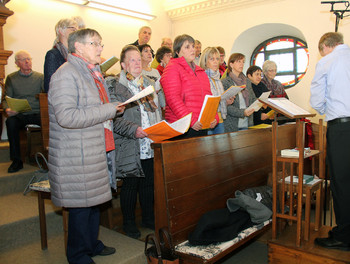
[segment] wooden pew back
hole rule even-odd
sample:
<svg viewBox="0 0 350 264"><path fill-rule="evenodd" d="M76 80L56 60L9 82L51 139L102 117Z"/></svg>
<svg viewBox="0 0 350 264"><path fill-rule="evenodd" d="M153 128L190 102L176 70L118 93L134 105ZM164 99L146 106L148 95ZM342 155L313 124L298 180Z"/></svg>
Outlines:
<svg viewBox="0 0 350 264"><path fill-rule="evenodd" d="M155 175L155 210L156 230L164 226L168 227L175 243L180 243L188 239L188 234L193 231L198 221L203 214L212 210L225 207L227 198L234 197L235 191L267 184L268 173L272 172L272 161L271 128L265 129L250 130L204 137L158 143L154 143ZM295 125L284 125L279 128L279 148L285 148L295 146Z"/></svg>
<svg viewBox="0 0 350 264"><path fill-rule="evenodd" d="M40 93L39 96L40 112L41 124L42 136L43 148L46 153L48 151L49 133L49 121L48 106L48 102L47 93Z"/></svg>

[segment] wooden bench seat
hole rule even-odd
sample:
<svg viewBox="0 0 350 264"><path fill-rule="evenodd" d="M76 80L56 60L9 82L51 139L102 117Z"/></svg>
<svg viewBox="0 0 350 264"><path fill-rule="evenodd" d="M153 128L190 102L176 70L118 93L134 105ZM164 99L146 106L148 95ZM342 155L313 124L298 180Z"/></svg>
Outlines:
<svg viewBox="0 0 350 264"><path fill-rule="evenodd" d="M272 139L271 128L250 130L204 137L154 143L155 207L155 224L156 230L162 227L168 227L169 231L172 236L175 245L182 243L188 239L189 233L193 231L198 221L203 214L209 211L225 207L227 199L234 197L235 191L267 184L268 175L272 170ZM256 236L252 234L248 236L209 259L205 259L187 254L180 254L181 263L214 263L241 245ZM295 145L295 124L279 126L280 148L287 148ZM264 231L267 227L259 230Z"/></svg>

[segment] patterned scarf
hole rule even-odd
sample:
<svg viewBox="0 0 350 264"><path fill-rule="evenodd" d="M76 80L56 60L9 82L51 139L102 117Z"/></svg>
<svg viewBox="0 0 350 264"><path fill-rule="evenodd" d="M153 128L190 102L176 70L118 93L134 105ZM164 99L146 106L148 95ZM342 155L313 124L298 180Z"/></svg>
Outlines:
<svg viewBox="0 0 350 264"><path fill-rule="evenodd" d="M59 42L55 44L54 47L55 48L59 50L59 51L66 61L67 61L68 51L68 49L60 42Z"/></svg>
<svg viewBox="0 0 350 264"><path fill-rule="evenodd" d="M263 78L262 78L261 82L265 84L267 88L271 91L271 93L269 97L272 98L280 97L284 97L288 98L288 97L284 89L283 85L279 82L275 80L274 79L270 81L265 77Z"/></svg>
<svg viewBox="0 0 350 264"><path fill-rule="evenodd" d="M153 99L153 95L151 94L147 96L142 98L139 100L142 104L147 112L155 112L158 108ZM141 90L145 89L143 81L143 76L141 75L137 81L136 83L137 87L141 88ZM126 77L128 81L132 82L137 79L131 74L127 72L126 73Z"/></svg>
<svg viewBox="0 0 350 264"><path fill-rule="evenodd" d="M99 93L99 96L101 100L101 104L104 104L109 103L109 99L105 88L103 83L104 81L102 74L101 74L99 65L95 65L88 62L85 59L78 55L74 53L72 53L72 55L81 59L84 61L95 82L97 88ZM104 127L105 138L106 152L107 152L111 151L115 149L115 146L113 134L113 124L112 120L108 120L103 123Z"/></svg>
<svg viewBox="0 0 350 264"><path fill-rule="evenodd" d="M214 72L213 70L209 69L205 70L205 71L208 76L210 81L211 91L214 96L221 96L224 92L224 88L221 82L220 78L220 74L219 70L218 70ZM227 113L227 108L226 101L221 99L219 107L219 112L221 112L222 118L225 119L226 119Z"/></svg>
<svg viewBox="0 0 350 264"><path fill-rule="evenodd" d="M229 78L230 76L232 80L233 78L234 83L238 86L246 85L246 79L245 75L241 72L238 77L232 72L230 72L229 74ZM247 108L249 105L249 93L247 89L246 88L241 91L241 92L245 101Z"/></svg>

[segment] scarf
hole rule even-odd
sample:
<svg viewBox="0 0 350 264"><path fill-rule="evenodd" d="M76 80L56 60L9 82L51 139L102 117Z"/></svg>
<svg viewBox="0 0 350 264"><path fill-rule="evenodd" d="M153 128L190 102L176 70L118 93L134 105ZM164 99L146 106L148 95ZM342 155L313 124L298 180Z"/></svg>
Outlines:
<svg viewBox="0 0 350 264"><path fill-rule="evenodd" d="M215 71L214 71L210 69L205 70L205 71L209 78L211 89L212 94L215 96L221 96L224 92L224 88L220 79L220 74L219 70ZM226 100L221 100L219 106L219 112L221 113L222 119L226 119L227 113L227 109Z"/></svg>
<svg viewBox="0 0 350 264"><path fill-rule="evenodd" d="M241 72L238 77L232 72L230 72L229 75L236 85L239 86L246 85L246 79L245 75ZM246 88L241 91L241 92L245 101L247 108L249 105L249 92Z"/></svg>
<svg viewBox="0 0 350 264"><path fill-rule="evenodd" d="M148 112L155 112L158 108L153 99L153 95L151 94L147 96L142 98L139 100L144 107L144 109ZM141 90L143 90L145 89L142 74L138 79L138 80L131 74L127 72L126 73L126 77L128 81L133 82L135 79L137 87L141 88Z"/></svg>
<svg viewBox="0 0 350 264"><path fill-rule="evenodd" d="M265 77L263 78L262 78L261 82L265 84L267 88L271 91L270 98L280 97L284 97L288 98L283 86L281 83L275 80L274 79L270 81Z"/></svg>
<svg viewBox="0 0 350 264"><path fill-rule="evenodd" d="M67 61L68 51L67 47L66 47L60 42L59 42L55 44L54 48L58 49L59 51L66 61Z"/></svg>
<svg viewBox="0 0 350 264"><path fill-rule="evenodd" d="M104 86L104 80L102 74L101 74L99 65L95 65L88 62L85 59L78 55L74 53L72 53L72 55L81 59L87 67L93 78L96 86L98 90L100 99L101 100L101 104L104 104L109 103L109 99L106 90ZM113 134L113 125L112 120L108 120L103 123L104 127L106 151L107 152L111 151L115 149L115 146Z"/></svg>

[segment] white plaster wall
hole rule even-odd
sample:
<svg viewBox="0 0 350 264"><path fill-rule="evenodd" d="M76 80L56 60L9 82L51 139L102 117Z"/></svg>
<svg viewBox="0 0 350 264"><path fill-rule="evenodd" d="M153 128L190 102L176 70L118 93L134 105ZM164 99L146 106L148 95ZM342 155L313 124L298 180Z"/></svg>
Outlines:
<svg viewBox="0 0 350 264"><path fill-rule="evenodd" d="M33 70L43 72L44 61L46 52L51 49L55 38L54 26L61 18L69 18L73 16L81 16L85 22L86 26L97 30L102 37L102 41L105 45L102 56L107 59L114 55L119 58L121 50L124 45L134 42L138 37L138 32L139 28L145 25L149 25L152 29L152 35L150 44L155 50L159 47L161 42L161 38L167 36L171 36L171 28L170 21L163 9L158 0L118 0L123 3L125 8L135 8L141 12L150 13L158 17L151 21L147 21L103 11L71 4L56 0L12 0L5 6L14 12L14 15L10 16L4 26L4 49L15 52L22 49L28 50L33 59ZM18 70L14 62L14 54L8 59L8 64L5 68L5 75ZM120 64L118 63L107 72L117 74L120 70ZM7 140L6 128L3 125L2 139Z"/></svg>
<svg viewBox="0 0 350 264"><path fill-rule="evenodd" d="M95 9L80 6L56 0L12 0L5 6L15 13L8 18L4 28L4 46L6 50L12 50L14 53L21 49L25 49L29 51L33 58L33 70L43 73L43 66L46 52L51 49L55 36L54 26L61 18L69 18L73 16L81 16L85 22L86 26L97 30L102 35L102 41L105 45L102 56L107 59L114 55L119 58L121 50L124 45L134 42L138 37L138 31L141 26L148 25L152 28L152 34L150 45L156 50L160 45L162 37L171 35L170 21L163 9L158 0L134 0L130 1L122 0L119 1L127 8L131 6L141 12L150 13L158 17L151 21L142 20ZM8 64L5 68L6 74L10 73L17 70L14 61L13 54L9 59ZM119 63L111 69L108 73L116 73L120 71Z"/></svg>
<svg viewBox="0 0 350 264"><path fill-rule="evenodd" d="M292 88L287 90L290 100L307 110L316 113L309 104L310 90L310 86L317 61L321 58L317 47L319 39L324 32L334 31L335 25L335 16L329 12L331 5L321 5L319 0L281 0L283 1L269 2L253 5L249 5L245 8L240 8L236 10L228 10L218 13L204 15L200 17L176 21L172 22L173 37L185 33L190 35L202 42L202 49L208 46L222 46L226 51L226 61L232 52L241 52L233 48L239 47L246 49L259 44L265 35L268 40L272 32L268 30L257 32L249 38L245 38L249 43L236 43L236 40L246 32L259 25L271 23L288 25L297 29L308 43L310 58L309 69L302 81ZM350 37L350 18L344 18L340 23L338 31L344 34L345 42L349 45ZM246 54L248 65L251 54ZM313 120L319 119L317 115Z"/></svg>

